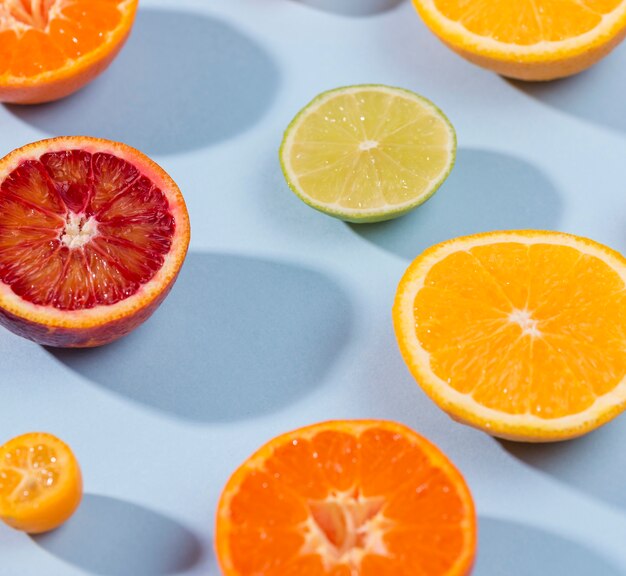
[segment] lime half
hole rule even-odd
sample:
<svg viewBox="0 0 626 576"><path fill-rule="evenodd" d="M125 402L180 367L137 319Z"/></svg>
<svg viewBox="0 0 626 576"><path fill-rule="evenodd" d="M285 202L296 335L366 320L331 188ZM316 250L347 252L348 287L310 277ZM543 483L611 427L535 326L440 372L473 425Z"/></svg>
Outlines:
<svg viewBox="0 0 626 576"><path fill-rule="evenodd" d="M336 89L320 94L298 114L287 128L280 150L281 166L289 186L305 203L329 215L351 222L373 222L391 219L402 215L426 201L446 179L454 163L456 151L456 137L454 129L444 114L428 100L408 90L380 85L360 85Z"/></svg>

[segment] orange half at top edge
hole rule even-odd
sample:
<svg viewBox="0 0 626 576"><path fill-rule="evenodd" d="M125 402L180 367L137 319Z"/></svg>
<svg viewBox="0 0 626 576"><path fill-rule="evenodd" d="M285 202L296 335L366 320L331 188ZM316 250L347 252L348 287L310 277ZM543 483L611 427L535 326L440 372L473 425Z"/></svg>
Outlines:
<svg viewBox="0 0 626 576"><path fill-rule="evenodd" d="M573 75L591 66L604 57L626 37L626 0L620 0L413 0L414 5L428 27L447 45L469 61L508 77L526 80L548 80Z"/></svg>
<svg viewBox="0 0 626 576"><path fill-rule="evenodd" d="M224 490L218 508L216 534L217 556L224 576L466 576L471 572L476 548L476 518L472 497L461 474L435 446L405 426L389 421L365 420L327 422L313 425L279 436L266 444L234 473Z"/></svg>
<svg viewBox="0 0 626 576"><path fill-rule="evenodd" d="M66 96L80 89L106 69L121 49L131 30L139 0L0 0L0 102L30 104L52 101Z"/></svg>
<svg viewBox="0 0 626 576"><path fill-rule="evenodd" d="M594 241L564 233L535 231L504 231L457 238L429 248L411 264L399 285L392 313L401 353L414 377L430 397L453 418L497 436L514 440L542 442L569 439L586 433L611 420L626 408L626 260L622 255Z"/></svg>

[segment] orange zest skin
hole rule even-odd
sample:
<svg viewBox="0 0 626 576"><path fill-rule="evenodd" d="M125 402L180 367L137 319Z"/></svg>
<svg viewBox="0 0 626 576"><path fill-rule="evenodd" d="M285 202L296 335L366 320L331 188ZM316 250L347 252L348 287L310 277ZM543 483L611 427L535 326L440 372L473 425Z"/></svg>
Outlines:
<svg viewBox="0 0 626 576"><path fill-rule="evenodd" d="M591 240L557 232L525 231L502 231L457 238L428 249L412 263L399 284L393 310L395 332L403 358L418 383L433 400L454 419L499 437L522 441L545 442L572 438L586 433L611 420L626 408L626 259L614 251Z"/></svg>
<svg viewBox="0 0 626 576"><path fill-rule="evenodd" d="M65 153L83 153L94 158L97 154L113 158L134 171L137 183L149 182L163 199L153 220L168 218L175 232L167 240L168 252L150 262L153 272L125 296L112 303L81 307L79 303L64 309L50 305L39 305L20 296L15 287L0 281L0 324L19 335L44 345L63 347L91 347L108 343L129 333L147 319L157 308L173 286L185 258L190 238L189 218L184 200L178 187L163 169L140 152L124 144L83 136L56 138L33 143L16 150L0 160L0 201L4 207L0 215L0 275L6 266L17 266L16 262L26 262L12 274L26 275L26 285L43 290L56 285L57 292L69 298L78 286L88 283L109 288L112 269L145 268L147 252L136 249L153 238L155 227L144 219L137 223L136 210L143 210L141 196L135 196L132 204L125 200L125 185L122 181L119 195L114 195L110 205L119 212L112 221L100 223L98 234L117 222L124 237L111 247L117 251L103 266L68 267L73 261L66 260L66 270L83 271L84 277L61 274L60 279L50 283L60 269L53 267L46 251L50 245L58 252L59 241L63 239L65 213L70 214L72 210L61 203L59 194L69 194L74 186L94 186L93 174L82 179L80 170L59 175L60 182L53 183L49 176L44 187L34 180L32 185L15 187L15 174L25 166L34 165L44 170L40 160L50 155L63 157ZM35 245L42 253L38 274L34 258L39 252L23 252L33 234L38 234ZM46 219L50 211L35 203L53 202L63 214ZM80 261L89 246L80 246L68 251ZM128 262L122 261L125 250L128 254ZM54 184L57 192L49 192ZM65 200L71 204L72 196Z"/></svg>
<svg viewBox="0 0 626 576"><path fill-rule="evenodd" d="M364 420L360 421L333 421L308 426L273 439L252 456L232 475L221 496L216 519L216 551L223 576L460 576L469 574L474 562L476 543L476 521L473 500L462 475L435 446L405 426L389 421Z"/></svg>
<svg viewBox="0 0 626 576"><path fill-rule="evenodd" d="M75 92L90 82L106 69L121 50L131 31L139 0L3 0L0 7L0 102L30 104L54 101Z"/></svg>
<svg viewBox="0 0 626 576"><path fill-rule="evenodd" d="M45 532L55 529L69 519L78 507L82 497L82 476L77 460L68 446L53 435L44 433L30 433L15 438L0 447L0 519L8 525L18 530L33 534Z"/></svg>
<svg viewBox="0 0 626 576"><path fill-rule="evenodd" d="M558 2L550 0L523 0L517 3L506 0L474 0L470 3L459 0L413 0L415 7L426 24L444 43L469 61L507 77L533 81L554 79L569 76L587 69L611 52L626 37L626 2L622 0L565 0Z"/></svg>

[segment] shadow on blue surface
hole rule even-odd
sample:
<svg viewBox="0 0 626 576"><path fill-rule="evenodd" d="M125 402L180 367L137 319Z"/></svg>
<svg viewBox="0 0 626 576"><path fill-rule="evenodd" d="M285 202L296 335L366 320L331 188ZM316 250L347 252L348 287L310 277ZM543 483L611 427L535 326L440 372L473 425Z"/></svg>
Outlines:
<svg viewBox="0 0 626 576"><path fill-rule="evenodd" d="M350 224L351 229L362 237L388 251L410 260L432 245L454 237L486 231L529 228L550 230L557 227L563 210L563 202L551 181L539 169L520 159L500 153L483 150L462 148L458 152L456 164L447 180L439 191L426 203L400 219L369 225Z"/></svg>
<svg viewBox="0 0 626 576"><path fill-rule="evenodd" d="M612 506L619 506L626 512L626 488L623 472L626 468L626 452L624 448L624 439L626 435L626 417L622 416L594 432L575 440L548 444L529 444L501 441L502 446L512 455L527 464L593 497L600 499Z"/></svg>
<svg viewBox="0 0 626 576"><path fill-rule="evenodd" d="M127 45L107 72L76 94L58 102L37 106L7 106L8 110L24 121L55 136L83 134L121 141L152 154L176 153L217 143L246 130L258 120L273 102L279 83L279 71L264 48L229 24L200 14L140 8L132 34Z"/></svg>
<svg viewBox="0 0 626 576"><path fill-rule="evenodd" d="M559 575L576 576L623 576L624 572L597 553L587 548L581 543L575 542L553 533L545 531L533 526L487 517L479 517L479 552L473 576L555 576Z"/></svg>
<svg viewBox="0 0 626 576"><path fill-rule="evenodd" d="M93 382L137 402L187 420L206 422L236 420L282 408L320 385L348 338L351 320L350 304L344 292L331 280L321 273L298 265L235 255L189 253L181 274L169 297L149 321L124 339L100 348L79 350L47 349L61 362Z"/></svg>
<svg viewBox="0 0 626 576"><path fill-rule="evenodd" d="M75 515L62 527L52 532L31 537L36 544L51 554L91 574L102 576L164 576L188 570L199 562L203 554L202 545L194 534L174 520L137 505L109 497L87 494Z"/></svg>
<svg viewBox="0 0 626 576"><path fill-rule="evenodd" d="M573 77L545 83L528 83L510 80L511 84L524 93L544 103L575 117L622 132L626 132L626 100L623 96L626 92L626 44L623 44L606 58L587 71Z"/></svg>
<svg viewBox="0 0 626 576"><path fill-rule="evenodd" d="M346 16L367 16L376 14L390 10L406 0L292 0L294 1L311 6L318 9Z"/></svg>

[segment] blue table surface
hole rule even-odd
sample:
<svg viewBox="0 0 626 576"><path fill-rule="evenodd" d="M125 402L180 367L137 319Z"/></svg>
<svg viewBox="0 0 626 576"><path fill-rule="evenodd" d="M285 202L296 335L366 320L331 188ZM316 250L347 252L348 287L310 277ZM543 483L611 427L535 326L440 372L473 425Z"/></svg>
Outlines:
<svg viewBox="0 0 626 576"><path fill-rule="evenodd" d="M219 575L211 543L216 502L228 475L262 443L281 432L323 419L375 417L403 421L438 444L462 470L475 496L480 519L480 542L476 576L615 576L626 573L626 416L579 440L550 446L514 445L452 422L429 401L407 372L397 349L389 315L397 282L411 259L430 244L461 234L507 228L556 229L589 236L616 249L626 251L626 44L587 73L541 86L511 82L467 63L444 47L428 32L407 1L374 16L356 17L314 9L294 0L142 0L132 38L110 69L83 91L61 102L35 107L0 106L0 153L51 135L86 134L124 141L153 156L178 182L188 202L193 230L189 256L174 291L150 321L120 343L89 351L58 351L38 346L1 330L0 440L31 430L51 431L74 447L84 470L86 497L76 516L60 530L34 539L0 525L0 576L101 576ZM459 154L453 173L431 202L396 222L357 227L329 218L305 206L286 188L276 156L283 130L297 111L321 90L355 83L383 83L410 88L432 99L446 112L459 132Z"/></svg>

